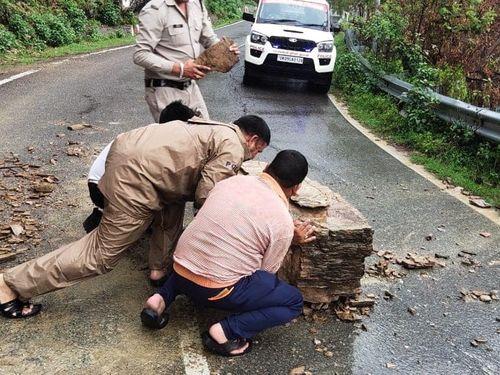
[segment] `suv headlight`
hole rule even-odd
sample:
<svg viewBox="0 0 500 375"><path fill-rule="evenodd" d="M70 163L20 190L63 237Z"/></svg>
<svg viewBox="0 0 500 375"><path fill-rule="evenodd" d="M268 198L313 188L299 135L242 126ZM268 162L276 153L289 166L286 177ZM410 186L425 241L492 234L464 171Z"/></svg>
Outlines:
<svg viewBox="0 0 500 375"><path fill-rule="evenodd" d="M256 32L252 32L250 37L251 41L251 42L264 45L268 40L268 37L262 34Z"/></svg>
<svg viewBox="0 0 500 375"><path fill-rule="evenodd" d="M326 42L321 42L317 44L319 53L320 52L332 52L334 44L333 41L324 41Z"/></svg>

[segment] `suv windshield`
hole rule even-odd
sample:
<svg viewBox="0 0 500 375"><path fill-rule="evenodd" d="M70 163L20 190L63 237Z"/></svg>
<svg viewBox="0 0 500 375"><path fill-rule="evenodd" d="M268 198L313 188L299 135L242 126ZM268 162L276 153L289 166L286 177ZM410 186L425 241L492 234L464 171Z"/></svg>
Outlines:
<svg viewBox="0 0 500 375"><path fill-rule="evenodd" d="M262 0L260 11L257 18L257 23L277 23L319 29L324 31L328 31L328 6L324 4L312 3L312 2L293 0Z"/></svg>

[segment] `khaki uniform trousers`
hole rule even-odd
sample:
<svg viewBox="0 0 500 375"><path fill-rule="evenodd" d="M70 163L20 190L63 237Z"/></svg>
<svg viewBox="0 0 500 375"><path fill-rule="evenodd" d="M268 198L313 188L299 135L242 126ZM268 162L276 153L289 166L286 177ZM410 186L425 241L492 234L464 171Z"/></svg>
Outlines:
<svg viewBox="0 0 500 375"><path fill-rule="evenodd" d="M183 203L169 205L164 210L144 219L133 218L112 204L106 203L101 222L96 229L80 239L64 246L39 258L27 262L7 270L4 274L4 280L9 287L23 299L29 299L35 296L70 286L89 278L109 272L115 267L125 250L138 240L154 219L149 262L151 269L166 269L171 263L172 249L182 230L184 207Z"/></svg>
<svg viewBox="0 0 500 375"><path fill-rule="evenodd" d="M175 101L181 100L183 104L194 110L198 110L203 118L209 119L209 114L205 102L198 85L194 80L190 86L183 90L170 87L146 87L145 98L155 122L158 123L162 111L166 106Z"/></svg>

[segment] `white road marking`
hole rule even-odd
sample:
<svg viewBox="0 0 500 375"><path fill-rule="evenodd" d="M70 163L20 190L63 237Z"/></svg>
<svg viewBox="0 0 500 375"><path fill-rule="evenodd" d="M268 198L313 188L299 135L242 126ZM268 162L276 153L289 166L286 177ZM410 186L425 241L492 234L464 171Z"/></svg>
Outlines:
<svg viewBox="0 0 500 375"><path fill-rule="evenodd" d="M241 20L230 24L216 28L215 29L215 30L219 30L224 28L236 25L242 22L246 22L242 20Z"/></svg>
<svg viewBox="0 0 500 375"><path fill-rule="evenodd" d="M198 328L196 319L193 312L192 316L188 317L190 323L186 322L186 326L180 333L180 343L185 371L185 375L210 375L210 372L207 360L205 356L199 353L202 349L195 350L199 347L200 335Z"/></svg>
<svg viewBox="0 0 500 375"><path fill-rule="evenodd" d="M0 86L13 81L20 78L33 74L39 71L39 69L35 70L31 70L21 73L17 74L5 79L0 81Z"/></svg>
<svg viewBox="0 0 500 375"><path fill-rule="evenodd" d="M496 224L500 226L500 215L496 210L492 209L485 210L485 209L478 208L469 204L468 198L456 190L447 188L445 184L431 173L426 170L423 166L415 164L411 161L408 153L399 150L387 142L381 139L350 116L346 107L335 99L333 95L329 94L329 98L335 107L350 124L376 145L403 164L417 173L438 187L440 190L445 192L457 199L469 207L487 218Z"/></svg>
<svg viewBox="0 0 500 375"><path fill-rule="evenodd" d="M133 44L130 45L122 46L99 51L71 57L73 59L79 59L84 58L90 56L98 55L114 51L130 48L134 46Z"/></svg>

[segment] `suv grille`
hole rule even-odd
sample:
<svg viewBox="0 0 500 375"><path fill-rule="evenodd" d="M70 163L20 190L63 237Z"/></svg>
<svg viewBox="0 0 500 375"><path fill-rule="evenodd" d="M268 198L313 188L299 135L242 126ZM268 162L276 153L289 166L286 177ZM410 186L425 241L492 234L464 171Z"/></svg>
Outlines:
<svg viewBox="0 0 500 375"><path fill-rule="evenodd" d="M288 50L306 52L310 52L316 47L316 43L313 41L293 38L283 37L269 37L269 41L274 48Z"/></svg>

